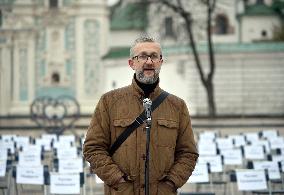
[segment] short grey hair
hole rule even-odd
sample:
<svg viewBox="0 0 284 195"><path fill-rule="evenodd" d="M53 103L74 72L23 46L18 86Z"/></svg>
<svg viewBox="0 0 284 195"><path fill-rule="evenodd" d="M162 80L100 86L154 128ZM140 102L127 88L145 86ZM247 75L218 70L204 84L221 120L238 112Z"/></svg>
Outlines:
<svg viewBox="0 0 284 195"><path fill-rule="evenodd" d="M140 37L135 40L130 49L130 58L134 57L134 47L139 43L152 42L156 42L156 41L153 37L147 36L142 36L144 37Z"/></svg>

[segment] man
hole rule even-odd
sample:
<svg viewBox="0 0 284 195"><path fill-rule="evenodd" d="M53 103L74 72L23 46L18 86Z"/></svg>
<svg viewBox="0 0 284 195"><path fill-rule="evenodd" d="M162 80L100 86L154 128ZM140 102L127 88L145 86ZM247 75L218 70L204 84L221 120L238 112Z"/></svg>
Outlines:
<svg viewBox="0 0 284 195"><path fill-rule="evenodd" d="M92 171L98 175L105 183L105 195L143 195L145 190L144 177L144 167L146 151L146 125L142 124L135 130L117 150L111 157L108 150L118 137L135 119L144 110L143 105L143 99L147 97L153 101L162 91L159 85L159 74L161 66L163 62L161 48L160 44L148 37L144 37L136 40L130 51L129 65L135 72L131 85L108 92L102 96L96 108L89 127L86 137L83 150L85 159L90 163ZM149 177L150 195L172 195L177 194L177 188L181 187L188 179L194 169L198 156L191 126L190 117L185 103L182 99L170 94L152 113L149 170Z"/></svg>

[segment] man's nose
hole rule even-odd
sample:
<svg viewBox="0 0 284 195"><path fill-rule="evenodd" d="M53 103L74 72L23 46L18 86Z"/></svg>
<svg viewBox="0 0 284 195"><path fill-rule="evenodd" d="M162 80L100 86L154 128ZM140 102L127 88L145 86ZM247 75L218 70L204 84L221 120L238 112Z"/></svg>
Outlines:
<svg viewBox="0 0 284 195"><path fill-rule="evenodd" d="M146 63L150 63L149 62L152 64L153 62L150 56L147 56ZM151 60L149 60L149 59L150 59Z"/></svg>

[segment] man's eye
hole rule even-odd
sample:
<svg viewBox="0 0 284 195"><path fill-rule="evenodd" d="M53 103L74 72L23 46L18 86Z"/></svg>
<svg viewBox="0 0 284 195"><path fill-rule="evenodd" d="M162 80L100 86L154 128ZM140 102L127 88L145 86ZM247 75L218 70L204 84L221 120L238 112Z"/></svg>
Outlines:
<svg viewBox="0 0 284 195"><path fill-rule="evenodd" d="M147 59L149 57L146 55L140 55L139 58L142 59Z"/></svg>

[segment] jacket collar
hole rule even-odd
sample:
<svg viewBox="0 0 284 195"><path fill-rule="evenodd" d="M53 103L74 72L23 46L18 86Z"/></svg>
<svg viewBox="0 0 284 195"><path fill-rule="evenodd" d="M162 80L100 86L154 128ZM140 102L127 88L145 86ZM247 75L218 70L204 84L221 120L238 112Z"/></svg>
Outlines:
<svg viewBox="0 0 284 195"><path fill-rule="evenodd" d="M139 87L134 78L135 77L133 77L131 86L133 90L135 96L136 95L139 99L141 98L142 100L145 96L144 91ZM153 92L151 94L150 92L149 98L152 100L159 96L162 91L162 90L159 86L159 81Z"/></svg>

